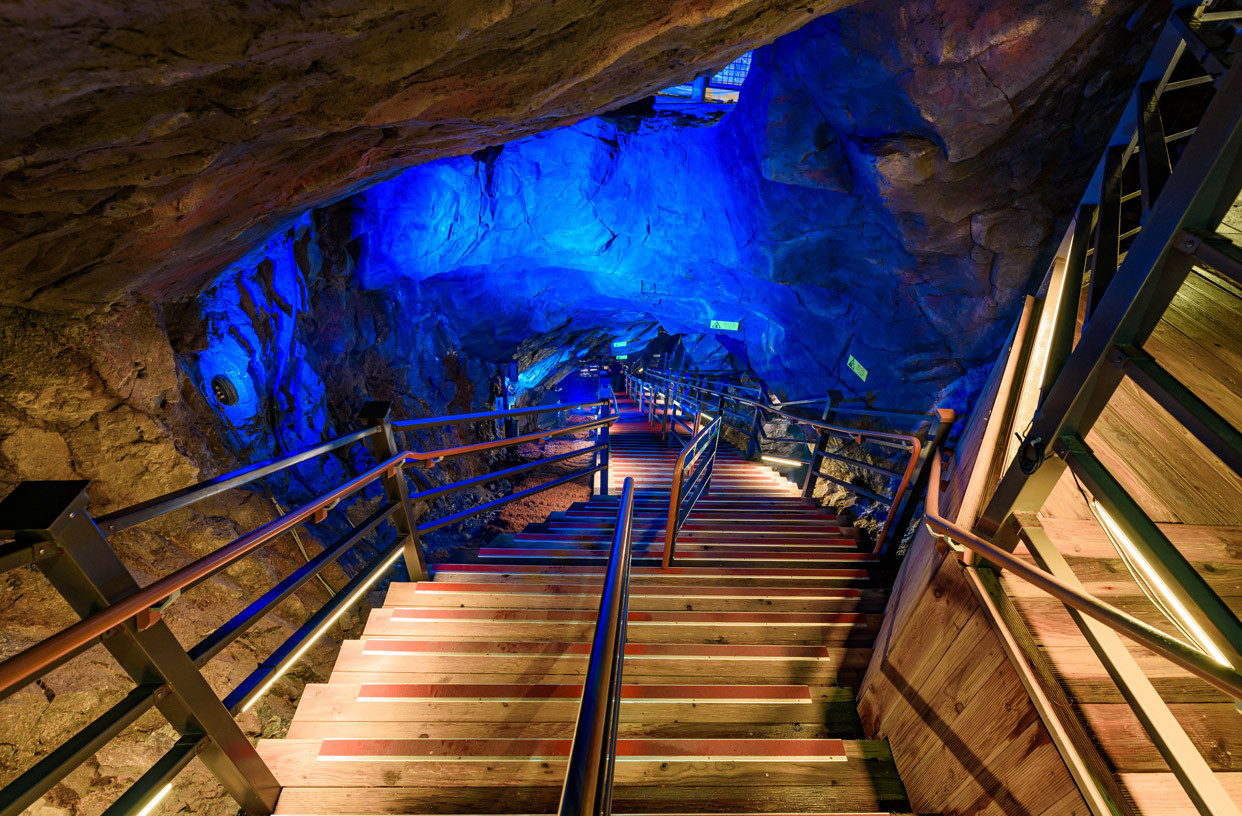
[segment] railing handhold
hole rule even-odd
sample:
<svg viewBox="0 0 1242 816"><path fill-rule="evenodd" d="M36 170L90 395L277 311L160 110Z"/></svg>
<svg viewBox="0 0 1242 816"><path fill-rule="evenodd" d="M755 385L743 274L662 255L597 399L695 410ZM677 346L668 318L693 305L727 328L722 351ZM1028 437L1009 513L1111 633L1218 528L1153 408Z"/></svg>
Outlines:
<svg viewBox="0 0 1242 816"><path fill-rule="evenodd" d="M613 768L615 761L628 611L628 594L632 555L633 479L626 477L621 492L617 520L601 597L601 602L559 807L557 816L599 816L611 812Z"/></svg>

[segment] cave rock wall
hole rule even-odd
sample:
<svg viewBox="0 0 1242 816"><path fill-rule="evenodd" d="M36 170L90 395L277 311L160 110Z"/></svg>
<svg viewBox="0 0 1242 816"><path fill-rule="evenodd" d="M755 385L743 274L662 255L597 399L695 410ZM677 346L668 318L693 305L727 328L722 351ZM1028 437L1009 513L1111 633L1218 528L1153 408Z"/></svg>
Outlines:
<svg viewBox="0 0 1242 816"><path fill-rule="evenodd" d="M835 387L891 405L928 408L948 387L994 356L1024 295L1038 285L1111 130L1163 10L1140 2L914 0L906 3L868 2L820 19L758 51L738 105L717 124L665 111L599 117L469 156L430 162L353 197L361 226L359 280L368 289L397 289L412 279L448 310L466 311L463 342L492 333L534 334L568 322L605 331L617 322L650 318L684 336L696 362L713 366L731 352L787 397L802 397ZM709 330L712 319L741 322L737 333ZM869 371L865 382L846 366L851 355Z"/></svg>

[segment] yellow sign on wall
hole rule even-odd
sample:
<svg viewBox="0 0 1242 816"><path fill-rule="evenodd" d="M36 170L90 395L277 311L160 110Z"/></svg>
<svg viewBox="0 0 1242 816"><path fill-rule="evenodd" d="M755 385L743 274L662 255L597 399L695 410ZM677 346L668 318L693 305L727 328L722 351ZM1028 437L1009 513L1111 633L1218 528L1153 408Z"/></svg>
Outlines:
<svg viewBox="0 0 1242 816"><path fill-rule="evenodd" d="M732 321L712 320L710 323L710 328L714 329L730 331L738 331L740 328L740 321Z"/></svg>

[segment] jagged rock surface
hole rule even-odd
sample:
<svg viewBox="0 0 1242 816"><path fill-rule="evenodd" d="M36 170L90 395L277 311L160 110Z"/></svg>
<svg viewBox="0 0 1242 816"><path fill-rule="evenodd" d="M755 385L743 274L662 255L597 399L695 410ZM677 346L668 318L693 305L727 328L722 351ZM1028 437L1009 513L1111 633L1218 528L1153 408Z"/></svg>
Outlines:
<svg viewBox="0 0 1242 816"><path fill-rule="evenodd" d="M846 4L849 0L567 0L443 2L439 0L318 0L289 3L185 1L81 4L27 0L0 6L0 103L5 111L0 134L0 301L43 307L98 306L136 288L150 294L191 291L299 213L334 200L410 165L476 150L580 119L727 63L740 54Z"/></svg>

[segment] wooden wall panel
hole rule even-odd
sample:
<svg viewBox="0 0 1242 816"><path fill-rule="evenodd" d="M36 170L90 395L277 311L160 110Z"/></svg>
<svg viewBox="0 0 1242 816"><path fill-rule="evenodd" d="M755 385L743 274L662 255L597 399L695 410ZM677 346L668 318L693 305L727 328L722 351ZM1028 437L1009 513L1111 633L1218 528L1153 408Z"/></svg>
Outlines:
<svg viewBox="0 0 1242 816"><path fill-rule="evenodd" d="M913 809L917 812L941 812L947 816L984 814L1069 815L1086 816L1089 811L955 559L940 559L926 588L910 603L907 624L891 632L883 649L878 649L859 698L859 712L867 736L888 739Z"/></svg>

